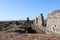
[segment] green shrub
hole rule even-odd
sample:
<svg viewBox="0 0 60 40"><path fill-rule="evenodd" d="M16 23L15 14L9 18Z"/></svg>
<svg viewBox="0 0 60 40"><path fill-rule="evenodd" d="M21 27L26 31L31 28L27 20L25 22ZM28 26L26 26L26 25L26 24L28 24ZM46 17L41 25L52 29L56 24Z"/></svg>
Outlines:
<svg viewBox="0 0 60 40"><path fill-rule="evenodd" d="M4 30L3 29L8 27L10 25L8 24L0 24L0 31Z"/></svg>

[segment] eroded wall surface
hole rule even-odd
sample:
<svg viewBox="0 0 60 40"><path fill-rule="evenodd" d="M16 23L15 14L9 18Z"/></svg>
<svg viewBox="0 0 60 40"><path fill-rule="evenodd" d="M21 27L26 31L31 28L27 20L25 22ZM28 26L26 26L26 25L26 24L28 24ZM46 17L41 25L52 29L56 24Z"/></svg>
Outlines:
<svg viewBox="0 0 60 40"><path fill-rule="evenodd" d="M47 24L46 28L50 31L60 34L60 10L56 10L54 11L48 15Z"/></svg>

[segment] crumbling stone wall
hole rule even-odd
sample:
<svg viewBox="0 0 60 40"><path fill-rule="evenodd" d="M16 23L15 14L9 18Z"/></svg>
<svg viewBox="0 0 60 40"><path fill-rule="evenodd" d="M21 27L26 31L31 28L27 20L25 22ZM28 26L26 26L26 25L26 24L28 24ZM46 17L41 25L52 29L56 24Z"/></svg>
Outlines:
<svg viewBox="0 0 60 40"><path fill-rule="evenodd" d="M37 16L39 17L36 17L35 23L36 25L40 25L41 27L42 23L41 15Z"/></svg>
<svg viewBox="0 0 60 40"><path fill-rule="evenodd" d="M50 31L57 33L59 33L60 35L60 10L56 10L54 11L48 15L47 21L47 25L46 28Z"/></svg>
<svg viewBox="0 0 60 40"><path fill-rule="evenodd" d="M44 19L43 14L40 14L37 18L36 16L35 24L39 25L40 26L44 26Z"/></svg>

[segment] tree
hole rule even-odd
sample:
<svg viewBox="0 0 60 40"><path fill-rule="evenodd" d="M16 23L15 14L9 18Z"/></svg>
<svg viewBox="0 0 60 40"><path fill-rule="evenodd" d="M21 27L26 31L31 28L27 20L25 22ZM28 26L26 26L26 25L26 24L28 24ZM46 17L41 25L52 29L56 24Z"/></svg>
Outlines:
<svg viewBox="0 0 60 40"><path fill-rule="evenodd" d="M27 17L27 23L29 23L29 17Z"/></svg>
<svg viewBox="0 0 60 40"><path fill-rule="evenodd" d="M42 12L41 14L42 22L42 26L44 26L44 17Z"/></svg>

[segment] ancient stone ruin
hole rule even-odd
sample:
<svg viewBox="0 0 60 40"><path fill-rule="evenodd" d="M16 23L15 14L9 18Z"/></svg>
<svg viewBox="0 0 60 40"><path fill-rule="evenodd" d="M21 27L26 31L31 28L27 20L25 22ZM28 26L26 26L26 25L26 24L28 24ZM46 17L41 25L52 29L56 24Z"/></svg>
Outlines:
<svg viewBox="0 0 60 40"><path fill-rule="evenodd" d="M6 31L11 33L12 32L21 33L19 34L26 33L36 33L47 34L45 33L49 34L53 34L51 33L56 34L60 34L60 23L59 25L60 21L60 10L57 10L53 11L51 14L50 12L47 19L44 19L43 13L42 13L38 16L37 16L35 20L30 20L28 16L27 19L28 20L24 20L14 21L10 21L0 22L0 27L1 25L0 29L3 31Z"/></svg>
<svg viewBox="0 0 60 40"><path fill-rule="evenodd" d="M56 10L54 11L48 15L47 22L47 26L46 27L47 29L56 33L59 33L60 35L60 10Z"/></svg>
<svg viewBox="0 0 60 40"><path fill-rule="evenodd" d="M36 16L35 24L41 26L45 26L46 24L46 22L45 22L43 14L41 13L37 18Z"/></svg>
<svg viewBox="0 0 60 40"><path fill-rule="evenodd" d="M46 30L45 31L47 30L48 31L51 33L51 32L55 33L60 34L60 10L57 10L53 11L53 12L48 14L48 18L45 20L42 13L40 16L36 17L35 24L35 25L39 25L39 26L45 27ZM40 27L40 28L41 28L42 27ZM44 29L43 28L43 30L44 30Z"/></svg>

